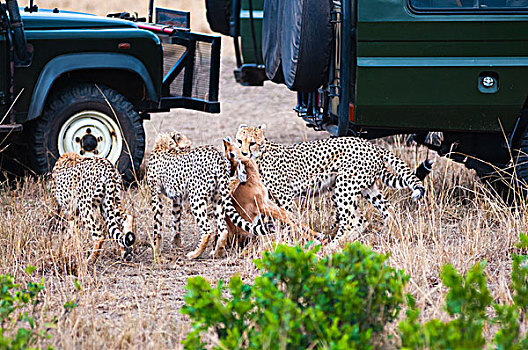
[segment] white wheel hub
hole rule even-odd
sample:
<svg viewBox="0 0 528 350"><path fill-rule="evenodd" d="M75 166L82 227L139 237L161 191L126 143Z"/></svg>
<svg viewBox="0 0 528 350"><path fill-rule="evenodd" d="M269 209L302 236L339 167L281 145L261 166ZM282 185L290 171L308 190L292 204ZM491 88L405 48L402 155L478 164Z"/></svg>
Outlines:
<svg viewBox="0 0 528 350"><path fill-rule="evenodd" d="M59 131L58 142L58 150L60 155L69 152L77 153L83 156L90 156L103 157L108 159L115 164L120 157L123 147L123 137L119 127L115 120L102 112L91 110L82 111L68 118Z"/></svg>

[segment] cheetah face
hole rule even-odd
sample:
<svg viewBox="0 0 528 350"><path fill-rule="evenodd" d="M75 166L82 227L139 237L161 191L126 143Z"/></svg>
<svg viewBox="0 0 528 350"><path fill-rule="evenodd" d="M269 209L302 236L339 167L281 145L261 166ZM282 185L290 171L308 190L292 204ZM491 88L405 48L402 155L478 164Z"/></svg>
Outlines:
<svg viewBox="0 0 528 350"><path fill-rule="evenodd" d="M124 260L128 262L132 260L132 256L133 256L132 252L134 245L136 241L136 237L135 233L136 229L135 223L135 219L133 215L125 214L125 220L123 224L124 243L125 247L122 250L122 256Z"/></svg>
<svg viewBox="0 0 528 350"><path fill-rule="evenodd" d="M264 129L265 131L265 124L257 127L251 127L241 123L237 132L236 137L237 142L239 147L241 151L242 156L249 157L255 159L259 157L261 153L261 149L265 142Z"/></svg>
<svg viewBox="0 0 528 350"><path fill-rule="evenodd" d="M234 177L236 172L236 174L240 183L244 183L247 182L247 175L245 167L242 163L240 159L240 149L236 145L232 143L231 137L227 137L223 139L224 150L226 158L229 160L231 166L230 169L230 177Z"/></svg>
<svg viewBox="0 0 528 350"><path fill-rule="evenodd" d="M175 144L175 148L180 151L185 151L190 150L191 146L192 146L192 142L184 135L182 133L173 131L169 133L171 137Z"/></svg>

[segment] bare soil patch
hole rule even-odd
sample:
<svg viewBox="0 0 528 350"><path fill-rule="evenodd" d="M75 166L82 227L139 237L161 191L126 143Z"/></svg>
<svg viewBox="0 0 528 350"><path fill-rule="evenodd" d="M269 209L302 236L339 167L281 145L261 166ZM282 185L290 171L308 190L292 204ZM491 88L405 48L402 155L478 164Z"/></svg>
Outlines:
<svg viewBox="0 0 528 350"><path fill-rule="evenodd" d="M0 188L0 274L10 273L20 282L45 277L44 315L61 315L63 302L74 299L79 305L72 313L61 318L56 329L51 331L51 340L40 343L41 348L51 344L57 348L100 349L173 349L181 347L180 342L189 328L189 320L178 313L183 303L187 278L200 275L214 283L238 273L246 281L251 281L256 272L251 259L270 246L271 241L293 244L299 240L285 231L273 237L266 237L251 246L249 258L240 255L232 248L227 258L215 260L208 258L209 247L200 259L191 261L185 258L185 253L195 249L199 236L187 209L183 217L183 250L171 247L169 233L170 209L165 210L164 246L161 261L153 261L148 235L152 229L152 217L147 190L143 183L126 191L125 207L137 216L139 243L132 263L119 262L115 243L106 242L104 251L94 267L79 263L75 275L63 268L61 260L66 253L76 257L85 255L72 246L59 254L58 246L62 241L54 219L47 179L29 180L23 183L6 185ZM512 300L507 284L511 267L510 255L520 232L528 232L527 207L509 209L476 180L475 176L460 165L434 156L425 150L403 145L396 138L380 142L406 161L412 168L429 156L436 160L434 172L426 179L426 198L419 205L411 202L408 191L386 191L388 199L395 207L396 220L383 232L376 230L381 224L381 217L365 202L361 210L373 225L362 237L355 237L379 252L391 254L390 265L404 269L412 277L407 290L415 296L424 320L436 317L447 318L441 307L445 291L439 280L440 266L451 262L459 271L465 271L473 264L483 259L488 261L486 269L493 297L502 301ZM215 115L183 110L153 116L145 125L147 133L147 152L151 148L157 133L175 129L185 133L196 144L213 144L220 149L223 136L233 136L239 124L267 124L267 136L274 141L288 143L327 137L326 133L311 131L293 112L297 97L285 87L268 83L262 88L243 87L236 84L232 76L234 61L230 55L223 55L220 94L222 113ZM316 230L327 231L332 223L332 210L327 197L323 196L295 213ZM125 3L134 6L137 2L128 1L117 3L84 0L74 1L49 1L38 1L41 7L59 7L95 12L101 14L126 8ZM195 6L196 1L158 2L167 7ZM39 268L33 277L28 278L23 270L29 263ZM74 279L78 278L83 290L75 293ZM224 39L225 53L231 43ZM396 334L393 325L387 333ZM146 8L146 0L140 4Z"/></svg>

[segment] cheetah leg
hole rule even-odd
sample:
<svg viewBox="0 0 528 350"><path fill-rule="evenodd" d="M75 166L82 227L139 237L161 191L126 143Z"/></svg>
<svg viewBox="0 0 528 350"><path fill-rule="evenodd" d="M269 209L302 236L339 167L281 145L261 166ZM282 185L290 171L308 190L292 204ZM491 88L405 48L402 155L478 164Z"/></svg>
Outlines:
<svg viewBox="0 0 528 350"><path fill-rule="evenodd" d="M336 183L336 190L333 197L336 208L336 223L338 226L338 230L334 242L338 242L342 237L351 235L351 232L355 231L360 235L364 230L364 225L366 221L358 212L358 198L361 193L359 184L342 177L339 177Z"/></svg>
<svg viewBox="0 0 528 350"><path fill-rule="evenodd" d="M384 221L384 225L387 225L388 222L394 215L392 206L390 204L383 196L376 185L376 183L369 188L362 190L362 196L370 202L382 215Z"/></svg>
<svg viewBox="0 0 528 350"><path fill-rule="evenodd" d="M172 245L178 247L182 247L181 238L181 215L182 207L181 202L179 198L173 200L173 207L172 211L173 219L172 231L173 237Z"/></svg>
<svg viewBox="0 0 528 350"><path fill-rule="evenodd" d="M162 215L162 206L161 199L158 193L152 193L152 201L151 205L154 212L154 223L152 240L153 250L155 258L160 252L161 243L162 237L160 232L162 227L161 217Z"/></svg>
<svg viewBox="0 0 528 350"><path fill-rule="evenodd" d="M135 241L135 235L130 231L131 227L125 228L125 217L121 210L121 202L119 197L121 193L118 186L114 184L109 184L106 188L106 193L103 200L102 207L103 214L108 231L109 236L120 246L120 257L126 261L130 261L132 258L132 249L131 247ZM125 229L129 232L124 232Z"/></svg>
<svg viewBox="0 0 528 350"><path fill-rule="evenodd" d="M92 240L99 241L103 241L102 228L101 224L97 220L97 213L95 209L96 206L93 202L91 206L87 200L81 200L78 207L79 209L79 213L83 227L89 234ZM99 253L97 250L93 250L89 256L88 261L95 261Z"/></svg>
<svg viewBox="0 0 528 350"><path fill-rule="evenodd" d="M216 240L215 249L209 254L213 257L218 258L225 256L225 247L227 240L228 235L228 231L227 226L225 220L226 215L224 203L221 196L219 195L214 197L213 204L215 210L214 214L215 216L217 227L217 233L215 236ZM229 198L228 196L225 197Z"/></svg>
<svg viewBox="0 0 528 350"><path fill-rule="evenodd" d="M193 251L187 254L186 256L191 259L195 259L201 255L205 249L211 237L211 233L210 227L207 221L207 203L206 199L202 198L190 197L190 203L193 215L198 226L201 234L201 240L199 246Z"/></svg>
<svg viewBox="0 0 528 350"><path fill-rule="evenodd" d="M100 238L100 239L96 241L93 247L92 252L87 260L89 265L95 263L98 258L99 257L102 250L102 246L105 240L104 238Z"/></svg>
<svg viewBox="0 0 528 350"><path fill-rule="evenodd" d="M93 264L97 260L100 255L104 241L103 229L102 225L100 221L97 221L93 224L96 225L96 230L92 232L92 240L95 242L93 246L92 251L88 259L88 264ZM102 196L97 196L94 200L92 204L92 211L94 214L97 213L97 209L101 207L101 202Z"/></svg>

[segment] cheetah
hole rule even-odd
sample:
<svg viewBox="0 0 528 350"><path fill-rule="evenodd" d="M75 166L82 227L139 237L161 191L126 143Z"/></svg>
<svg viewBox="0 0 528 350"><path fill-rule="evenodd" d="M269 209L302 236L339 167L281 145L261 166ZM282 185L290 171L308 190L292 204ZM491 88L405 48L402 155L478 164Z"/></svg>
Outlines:
<svg viewBox="0 0 528 350"><path fill-rule="evenodd" d="M412 198L416 200L424 196L425 190L420 180L414 175L406 164L387 150L362 139L353 137L341 137L312 141L291 145L284 145L268 141L264 136L265 126L252 127L242 124L237 131L236 138L243 155L252 157L257 162L263 182L270 194L282 208L290 212L293 208L295 198L327 192L332 192L332 199L336 208L336 221L337 231L335 241L354 230L361 234L364 230L365 219L358 212L358 197L362 196L381 212L385 223L391 217L391 206L384 198L377 187L376 181L379 177L387 186L398 189L409 188L413 191ZM396 174L391 171L389 165Z"/></svg>
<svg viewBox="0 0 528 350"><path fill-rule="evenodd" d="M153 245L155 257L160 251L161 241L160 231L162 227L161 219L162 205L160 196L164 195L172 201L173 224L171 228L174 234L173 244L181 247L180 223L183 200L188 200L194 217L201 233L201 241L195 250L187 254L188 258L193 259L199 257L204 251L211 236L210 227L207 220L207 205L208 201L213 205L217 228L219 234L214 250L210 253L214 257L223 256L228 233L225 221L226 214L236 226L252 233L265 234L266 232L260 223L253 225L240 217L233 206L231 197L229 193L229 176L230 166L228 161L214 146L204 146L193 148L185 148L185 137L177 131L159 135L147 164L147 182L152 198L152 207L154 214Z"/></svg>
<svg viewBox="0 0 528 350"><path fill-rule="evenodd" d="M237 175L239 181L237 185L232 189L231 194L234 200L234 206L237 211L244 219L252 221L259 219L261 215L269 216L282 222L288 225L294 230L308 233L311 238L318 237L319 234L293 218L291 214L287 212L270 200L267 189L263 184L259 174L259 170L255 162L252 158L243 156L240 150L232 141L228 136L223 141L225 154L231 164L231 176ZM226 220L230 236L244 237L247 233L243 232L232 224L228 217ZM318 242L316 238L314 242Z"/></svg>
<svg viewBox="0 0 528 350"><path fill-rule="evenodd" d="M100 249L104 241L104 234L102 225L98 218L97 212L100 212L109 235L120 246L122 258L126 261L132 261L132 248L136 240L134 220L134 216L124 213L121 207L122 183L122 178L115 166L108 159L93 157L82 157L75 153L68 152L61 156L57 161L52 171L52 193L60 212L70 218L78 212L83 228L87 230L95 244L88 261L95 261L99 255Z"/></svg>

